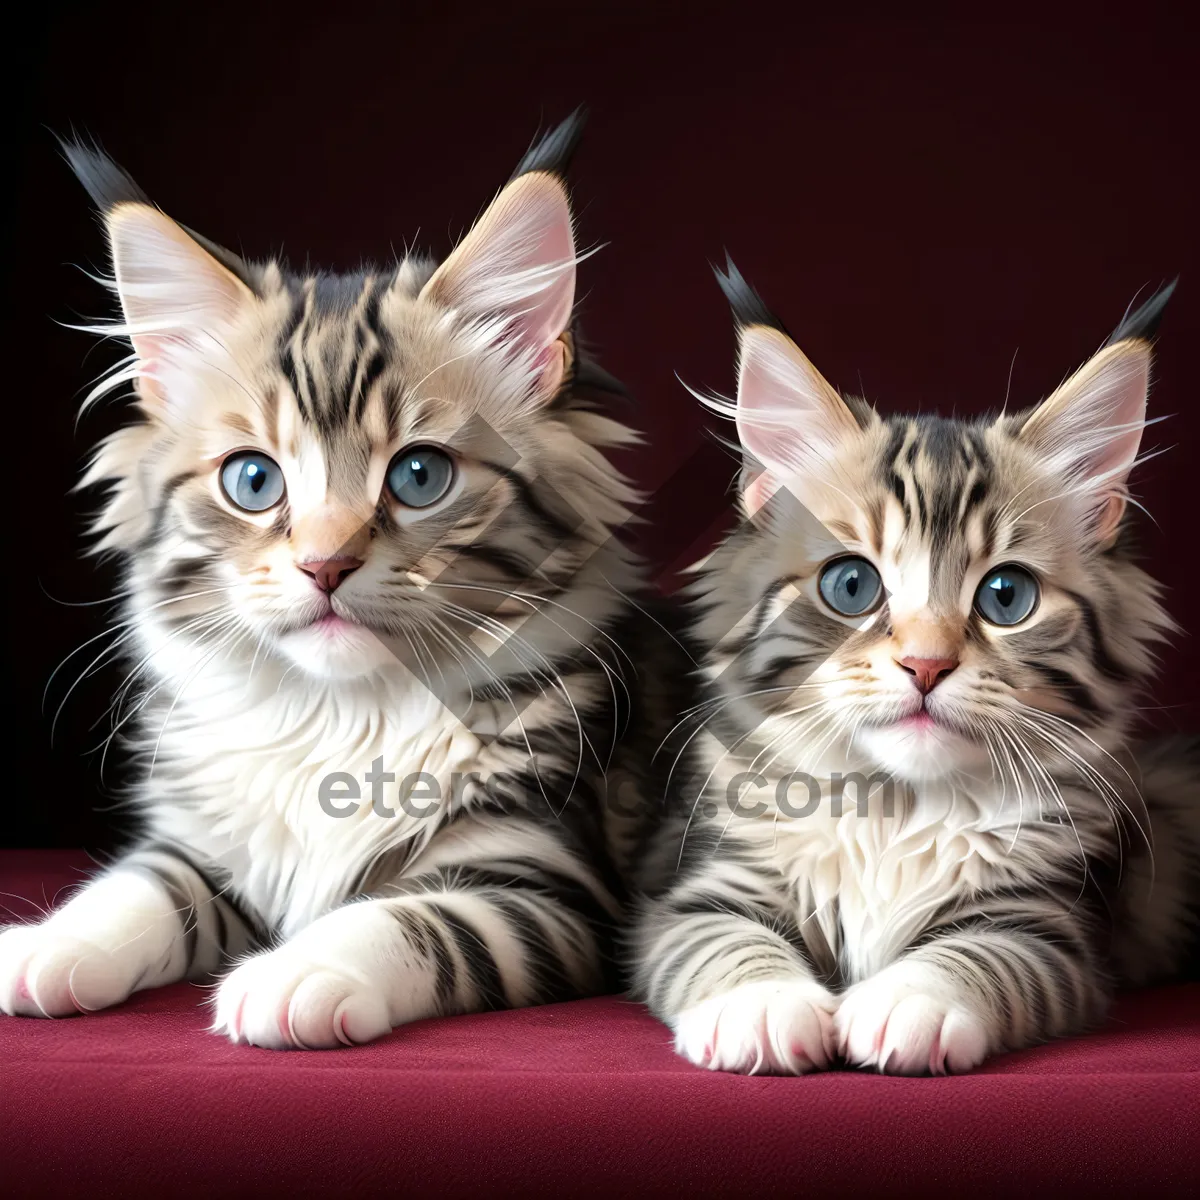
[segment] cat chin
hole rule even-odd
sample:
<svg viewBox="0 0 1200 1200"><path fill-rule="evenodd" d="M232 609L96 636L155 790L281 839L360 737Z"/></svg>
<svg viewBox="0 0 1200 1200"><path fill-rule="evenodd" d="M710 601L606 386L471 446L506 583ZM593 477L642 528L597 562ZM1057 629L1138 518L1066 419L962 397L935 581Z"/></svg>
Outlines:
<svg viewBox="0 0 1200 1200"><path fill-rule="evenodd" d="M855 739L860 749L866 752L879 767L901 780L917 783L941 779L956 773L975 773L989 765L986 748L944 727L935 727L917 732L899 725L861 729Z"/></svg>
<svg viewBox="0 0 1200 1200"><path fill-rule="evenodd" d="M334 631L314 625L288 633L279 640L279 648L288 659L309 676L323 680L352 679L379 673L396 664L396 657L378 636L365 627L343 624Z"/></svg>

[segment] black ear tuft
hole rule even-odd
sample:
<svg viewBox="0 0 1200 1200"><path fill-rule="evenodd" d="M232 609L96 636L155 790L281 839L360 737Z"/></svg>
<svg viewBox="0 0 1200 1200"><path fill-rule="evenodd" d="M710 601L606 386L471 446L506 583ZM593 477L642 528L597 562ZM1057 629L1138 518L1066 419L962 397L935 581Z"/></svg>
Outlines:
<svg viewBox="0 0 1200 1200"><path fill-rule="evenodd" d="M74 135L71 139L57 137L59 146L68 164L102 214L122 203L132 202L151 205L151 201L137 184L125 171L94 144L90 146Z"/></svg>
<svg viewBox="0 0 1200 1200"><path fill-rule="evenodd" d="M1125 340L1133 339L1150 340L1155 334L1162 318L1165 307L1178 282L1178 275L1174 280L1162 287L1132 313L1127 310L1121 322L1107 340L1105 345L1112 345Z"/></svg>
<svg viewBox="0 0 1200 1200"><path fill-rule="evenodd" d="M156 207L146 194L127 172L98 148L94 143L90 146L77 137L66 139L58 137L59 146L68 164L101 214L105 215L122 203L136 203ZM225 266L253 291L257 291L252 272L240 257L180 223L181 228L203 248Z"/></svg>
<svg viewBox="0 0 1200 1200"><path fill-rule="evenodd" d="M511 178L515 179L524 174L534 172L544 172L564 177L581 138L587 117L586 107L580 105L560 124L535 140L518 165Z"/></svg>
<svg viewBox="0 0 1200 1200"><path fill-rule="evenodd" d="M724 271L714 264L713 269L719 285L731 307L736 322L739 327L755 325L771 327L790 337L782 323L767 307L759 295L747 282L735 265L727 251Z"/></svg>

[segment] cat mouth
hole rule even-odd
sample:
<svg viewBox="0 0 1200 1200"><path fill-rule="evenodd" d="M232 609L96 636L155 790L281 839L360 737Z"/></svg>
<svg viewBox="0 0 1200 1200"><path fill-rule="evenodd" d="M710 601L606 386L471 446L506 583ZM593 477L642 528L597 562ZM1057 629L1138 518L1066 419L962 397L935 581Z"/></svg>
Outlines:
<svg viewBox="0 0 1200 1200"><path fill-rule="evenodd" d="M903 717L894 722L893 727L902 730L910 730L916 732L923 732L945 727L927 709L923 708L914 713Z"/></svg>
<svg viewBox="0 0 1200 1200"><path fill-rule="evenodd" d="M331 636L354 629L362 628L355 620L348 620L330 608L330 611L325 613L323 617L319 617L310 625L305 625L305 630L311 630L316 634Z"/></svg>
<svg viewBox="0 0 1200 1200"><path fill-rule="evenodd" d="M872 723L876 729L909 734L920 737L934 736L938 734L949 735L968 736L959 723L945 713L935 712L924 701L915 708L897 715L885 717Z"/></svg>
<svg viewBox="0 0 1200 1200"><path fill-rule="evenodd" d="M332 610L314 620L307 628L324 632L336 632L340 630L358 627L358 623L344 617Z"/></svg>
<svg viewBox="0 0 1200 1200"><path fill-rule="evenodd" d="M349 613L335 609L332 604L328 604L323 610L304 620L293 622L283 631L285 635L300 635L312 633L330 635L362 630L366 627L364 623Z"/></svg>
<svg viewBox="0 0 1200 1200"><path fill-rule="evenodd" d="M974 743L981 741L978 732L953 713L932 710L926 702L914 711L900 717L886 726L896 732L908 734L917 739L934 741L952 739Z"/></svg>

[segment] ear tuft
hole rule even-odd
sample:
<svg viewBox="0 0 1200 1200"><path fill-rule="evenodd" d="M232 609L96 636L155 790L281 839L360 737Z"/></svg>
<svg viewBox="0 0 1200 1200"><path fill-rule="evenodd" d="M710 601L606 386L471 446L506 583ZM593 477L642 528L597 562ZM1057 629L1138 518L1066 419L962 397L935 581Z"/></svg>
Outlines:
<svg viewBox="0 0 1200 1200"><path fill-rule="evenodd" d="M1151 340L1156 333L1166 306L1174 291L1178 282L1178 276L1169 283L1161 288L1131 314L1128 310L1117 328L1106 341L1106 347L1129 339Z"/></svg>
<svg viewBox="0 0 1200 1200"><path fill-rule="evenodd" d="M133 204L155 207L147 195L130 175L94 143L89 145L76 136L69 139L56 137L62 154L101 215L107 218L118 205ZM177 225L194 241L252 291L256 290L252 274L240 257L183 225Z"/></svg>
<svg viewBox="0 0 1200 1200"><path fill-rule="evenodd" d="M119 204L132 203L151 205L149 198L128 173L109 157L94 143L90 146L77 136L67 139L55 136L66 161L100 213L106 215Z"/></svg>
<svg viewBox="0 0 1200 1200"><path fill-rule="evenodd" d="M587 109L581 104L558 125L536 139L517 166L509 180L514 180L525 174L536 172L543 172L561 177L565 176L582 136L587 119Z"/></svg>
<svg viewBox="0 0 1200 1200"><path fill-rule="evenodd" d="M782 322L768 307L739 271L727 251L724 271L713 264L713 270L719 285L731 307L736 323L740 328L754 325L768 327L790 337Z"/></svg>

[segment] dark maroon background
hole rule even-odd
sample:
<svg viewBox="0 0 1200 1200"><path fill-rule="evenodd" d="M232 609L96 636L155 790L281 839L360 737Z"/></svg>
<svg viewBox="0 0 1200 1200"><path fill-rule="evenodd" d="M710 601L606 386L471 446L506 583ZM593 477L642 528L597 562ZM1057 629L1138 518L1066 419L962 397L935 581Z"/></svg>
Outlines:
<svg viewBox="0 0 1200 1200"><path fill-rule="evenodd" d="M1166 6L1089 6L1070 16L1039 5L1035 19L824 19L792 8L780 16L749 3L722 6L591 3L321 5L310 18L302 4L177 6L132 3L44 8L42 28L10 45L30 79L17 140L5 392L20 485L9 499L10 694L18 698L16 761L0 839L9 844L103 844L113 832L111 761L98 800L99 761L86 757L114 680L111 673L83 683L65 707L53 748L39 704L49 672L70 649L102 629L102 609L63 606L109 595L113 572L78 562L82 505L68 494L85 451L119 416L111 407L73 426L80 390L111 357L55 322L107 312L105 294L74 266L103 265L102 243L81 191L58 158L48 130L92 132L171 215L254 258L282 248L293 257L348 267L414 240L442 253L505 179L537 128L585 101L593 114L574 172L583 242L607 245L581 269L584 328L608 367L631 386L648 444L629 464L644 485L655 490L695 453L706 455L686 486L661 493L642 541L665 569L700 549L734 465L705 438L700 410L675 378L728 391L733 374L731 322L707 265L727 247L831 380L888 408L973 412L1001 404L1010 372L1013 402L1036 400L1099 345L1135 294L1184 273L1164 324L1153 414L1173 414L1148 440L1173 449L1140 472L1136 491L1160 523L1147 529L1147 553L1184 628L1198 629L1195 460L1200 418L1188 373L1200 310L1196 247L1194 40ZM1188 729L1199 658L1194 638L1182 634L1168 655L1156 721ZM89 658L69 662L50 691L49 713Z"/></svg>

